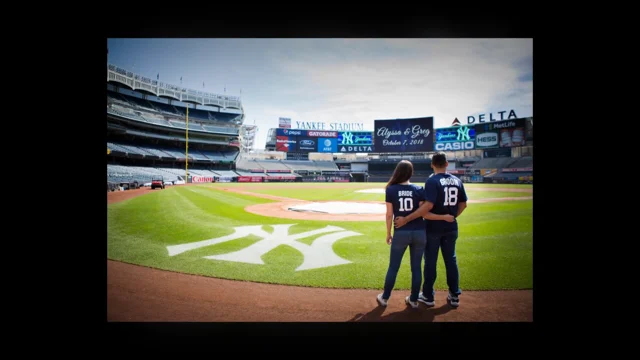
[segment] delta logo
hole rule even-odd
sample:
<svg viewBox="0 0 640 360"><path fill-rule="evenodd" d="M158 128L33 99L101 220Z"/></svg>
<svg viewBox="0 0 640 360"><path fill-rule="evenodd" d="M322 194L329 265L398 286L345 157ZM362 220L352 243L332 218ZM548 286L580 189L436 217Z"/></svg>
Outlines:
<svg viewBox="0 0 640 360"><path fill-rule="evenodd" d="M452 123L452 126L461 126L461 125L460 121L456 118L455 118Z"/></svg>

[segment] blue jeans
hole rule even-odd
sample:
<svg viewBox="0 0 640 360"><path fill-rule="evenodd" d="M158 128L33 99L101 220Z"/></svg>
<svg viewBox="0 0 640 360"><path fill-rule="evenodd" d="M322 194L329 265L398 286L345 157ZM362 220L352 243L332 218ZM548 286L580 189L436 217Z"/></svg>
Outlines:
<svg viewBox="0 0 640 360"><path fill-rule="evenodd" d="M437 276L436 268L439 250L441 249L443 258L445 263L447 283L449 291L452 295L459 295L462 293L459 287L459 274L456 256L455 247L458 236L458 230L449 232L434 233L427 231L427 243L424 255L425 262L424 271L423 295L430 301L434 300L435 292L433 287Z"/></svg>
<svg viewBox="0 0 640 360"><path fill-rule="evenodd" d="M415 302L418 298L419 291L422 280L421 263L427 240L425 230L400 231L396 231L393 236L392 242L390 248L390 261L385 281L384 287L383 298L388 299L394 286L401 263L403 257L408 246L410 253L410 261L412 276L412 280L410 300Z"/></svg>

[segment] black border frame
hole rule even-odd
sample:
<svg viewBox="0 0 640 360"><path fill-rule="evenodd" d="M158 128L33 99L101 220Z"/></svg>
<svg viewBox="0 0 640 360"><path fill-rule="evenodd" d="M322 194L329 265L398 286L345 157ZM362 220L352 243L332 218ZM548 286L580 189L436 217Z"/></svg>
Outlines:
<svg viewBox="0 0 640 360"><path fill-rule="evenodd" d="M332 9L325 14L315 10L309 11L313 15L281 14L260 11L256 5L256 14L245 13L246 7L237 3L232 4L235 9L233 14L214 3L209 14L199 3L184 9L184 17L176 12L164 18L156 18L148 12L159 4L146 3L143 10L135 10L133 3L128 3L121 14L114 10L114 17L108 17L108 28L104 43L97 41L90 43L91 52L85 59L99 81L95 81L96 89L87 95L94 119L103 118L106 93L104 82L106 56L99 61L105 50L107 37L357 37L534 37L534 114L542 119L545 114L541 91L548 88L543 79L550 77L540 70L552 55L534 35L532 29L535 15L523 9L516 14L503 12L462 14L455 13L447 17L409 15L415 12L412 5L402 6L402 15L396 16L385 10L390 4L366 4L373 9L374 15L368 15L365 10L352 14ZM363 335L368 337L381 336L388 340L395 337L408 348L415 342L407 337L420 336L417 346L422 350L426 343L453 343L472 350L476 344L495 351L507 344L513 346L533 344L533 323L512 324L508 323L439 323L417 324L393 323L328 324L324 323L225 323L203 324L179 323L164 324L150 323L139 324L107 323L109 348L130 343L142 347L151 347L150 338L172 336L183 341L194 339L204 345L201 350L212 351L216 341L205 341L202 337L209 336L214 340L220 336L314 335ZM545 190L547 165L544 147L548 122L538 122L536 134L538 145L534 155L536 181L534 185L534 323L550 320L548 297L552 291L548 282L551 274L547 241L542 241L542 209L547 197ZM89 307L88 299L96 299L91 313L106 322L106 263L106 200L102 183L95 183L96 201L92 201L89 207L97 206L89 222L94 224L98 214L103 214L105 242L94 239L82 249L95 255L84 273L93 275L83 283L96 288L96 295L85 293L83 300ZM104 142L92 141L86 147L94 150L85 154L93 159L104 153ZM91 160L86 163L98 177L107 169L97 161ZM364 351L361 340L346 340L359 352ZM104 133L102 122L95 119L90 128ZM284 347L272 345L271 349L286 351ZM321 339L310 340L319 345L324 344ZM101 90L105 97L96 96ZM383 349L386 344L378 342ZM100 195L104 203L97 200Z"/></svg>

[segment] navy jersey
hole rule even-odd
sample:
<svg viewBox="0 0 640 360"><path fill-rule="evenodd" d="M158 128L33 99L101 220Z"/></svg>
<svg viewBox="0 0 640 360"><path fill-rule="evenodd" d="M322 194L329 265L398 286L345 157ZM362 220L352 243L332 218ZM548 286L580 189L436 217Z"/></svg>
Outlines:
<svg viewBox="0 0 640 360"><path fill-rule="evenodd" d="M439 215L450 215L457 216L460 202L466 202L468 199L462 181L455 176L447 173L434 174L428 178L425 184L425 199L433 204L432 213ZM449 222L442 220L426 220L426 231L443 232L453 231L458 229L457 221Z"/></svg>
<svg viewBox="0 0 640 360"><path fill-rule="evenodd" d="M405 185L399 184L395 184L387 187L385 201L392 204L393 210L394 218L407 216L419 208L420 202L425 200L424 192L424 188L418 185L412 184ZM399 228L394 227L395 231L423 230L425 225L423 217L419 217Z"/></svg>

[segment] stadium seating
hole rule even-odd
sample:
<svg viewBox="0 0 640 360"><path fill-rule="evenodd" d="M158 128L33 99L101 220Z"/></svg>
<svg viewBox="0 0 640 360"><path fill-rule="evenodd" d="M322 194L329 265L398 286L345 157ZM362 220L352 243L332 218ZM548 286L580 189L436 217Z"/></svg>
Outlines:
<svg viewBox="0 0 640 360"><path fill-rule="evenodd" d="M164 126L186 129L186 109L155 101L146 100L133 95L123 94L108 90L107 95L108 113L124 116L137 120ZM231 122L242 116L241 114L222 113L202 110L198 109L189 109L189 129L207 132L238 135L239 131L236 125ZM164 116L175 117L169 121L165 120Z"/></svg>
<svg viewBox="0 0 640 360"><path fill-rule="evenodd" d="M526 156L524 157L516 158L515 162L512 163L507 167L512 168L529 168L533 167L533 160L531 156Z"/></svg>

